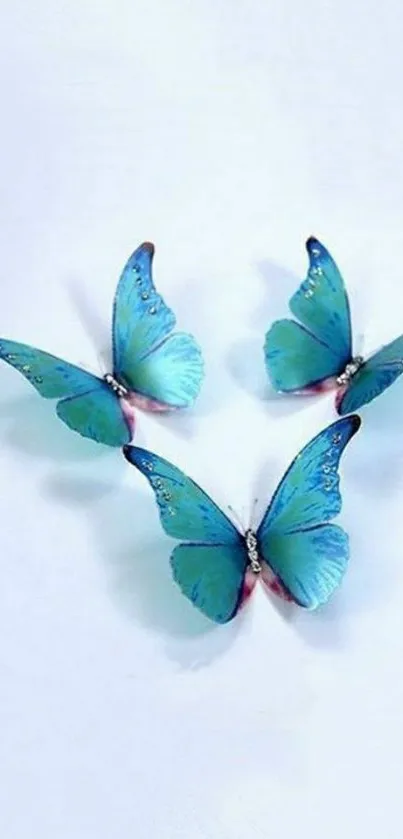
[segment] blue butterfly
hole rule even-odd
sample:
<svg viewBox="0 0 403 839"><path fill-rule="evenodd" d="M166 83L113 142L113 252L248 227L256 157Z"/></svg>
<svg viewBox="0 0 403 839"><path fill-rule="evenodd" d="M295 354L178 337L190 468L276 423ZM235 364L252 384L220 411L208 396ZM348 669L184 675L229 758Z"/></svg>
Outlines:
<svg viewBox="0 0 403 839"><path fill-rule="evenodd" d="M331 255L317 239L310 237L306 244L309 257L309 268L307 276L289 302L290 311L299 321L284 319L274 322L266 335L264 348L266 368L273 387L279 392L322 392L336 388L336 406L338 413L342 415L355 411L372 400L390 386L403 371L403 334L365 360L360 356L353 356L349 301L342 277Z"/></svg>
<svg viewBox="0 0 403 839"><path fill-rule="evenodd" d="M348 536L340 527L329 523L340 511L342 502L339 487L338 467L343 450L362 423L357 415L351 415L330 425L305 446L292 463L280 483L256 532L248 529L243 535L201 488L172 464L147 450L132 446L125 446L123 451L127 460L145 476L154 491L163 528L168 535L184 541L172 551L171 564L174 578L184 594L210 619L219 623L230 622L251 592L258 574L269 588L284 598L311 610L325 603L339 585L346 570L349 556Z"/></svg>
<svg viewBox="0 0 403 839"><path fill-rule="evenodd" d="M111 446L119 447L130 442L134 429L133 405L153 412L188 407L197 397L203 376L203 362L200 349L191 335L174 331L175 317L155 288L152 277L153 244L143 243L129 258L120 277L114 300L112 334L113 360L113 372L100 378L41 350L10 340L0 339L0 358L22 373L43 397L58 400L56 411L60 419L73 430L95 441Z"/></svg>

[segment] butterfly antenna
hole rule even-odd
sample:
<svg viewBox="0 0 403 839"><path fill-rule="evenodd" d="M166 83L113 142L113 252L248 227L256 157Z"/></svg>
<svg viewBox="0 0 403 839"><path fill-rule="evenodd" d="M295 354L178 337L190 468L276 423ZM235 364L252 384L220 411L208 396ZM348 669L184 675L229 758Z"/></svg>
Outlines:
<svg viewBox="0 0 403 839"><path fill-rule="evenodd" d="M244 525L241 519L241 518L231 505L228 505L228 508L237 524L240 529L241 533L244 533L245 531Z"/></svg>
<svg viewBox="0 0 403 839"><path fill-rule="evenodd" d="M252 504L250 515L250 529L254 531L256 530L257 523L256 518L256 509L258 502L258 497L255 497Z"/></svg>

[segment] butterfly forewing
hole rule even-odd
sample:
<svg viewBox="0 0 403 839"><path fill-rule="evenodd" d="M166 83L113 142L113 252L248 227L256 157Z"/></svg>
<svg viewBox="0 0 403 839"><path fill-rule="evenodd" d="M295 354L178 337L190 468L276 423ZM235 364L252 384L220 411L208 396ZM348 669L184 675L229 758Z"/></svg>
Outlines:
<svg viewBox="0 0 403 839"><path fill-rule="evenodd" d="M314 608L327 600L341 580L348 563L348 537L340 527L328 523L341 511L341 500L338 471L340 459L345 447L360 425L360 417L353 415L336 422L317 435L296 457L280 483L257 532L259 548L263 558L293 597L296 602L308 608Z"/></svg>
<svg viewBox="0 0 403 839"><path fill-rule="evenodd" d="M175 326L175 316L155 289L152 278L152 263L154 248L150 243L144 243L132 255L123 270L115 296L113 320L114 375L129 389L149 399L173 408L191 405L199 392L203 373L203 363L200 349L193 337L184 333L170 334Z"/></svg>
<svg viewBox="0 0 403 839"><path fill-rule="evenodd" d="M267 371L274 388L279 391L292 391L314 387L324 380L335 378L343 372L352 355L351 321L348 298L341 274L329 253L317 239L309 238L306 245L309 257L309 269L306 277L289 302L291 312L301 323L288 319L279 320L273 324L266 335L264 351Z"/></svg>
<svg viewBox="0 0 403 839"><path fill-rule="evenodd" d="M220 623L228 621L235 615L242 600L248 559L244 539L226 516L201 488L176 467L151 452L128 445L124 450L125 457L146 477L154 493L158 506L162 525L167 534L187 542L176 547L172 553L171 562L174 578L184 594L208 617Z"/></svg>

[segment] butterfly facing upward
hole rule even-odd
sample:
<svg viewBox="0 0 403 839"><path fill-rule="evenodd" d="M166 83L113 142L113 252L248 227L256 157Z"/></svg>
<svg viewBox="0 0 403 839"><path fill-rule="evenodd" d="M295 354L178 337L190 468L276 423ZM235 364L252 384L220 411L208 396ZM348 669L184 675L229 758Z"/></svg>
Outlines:
<svg viewBox="0 0 403 839"><path fill-rule="evenodd" d="M185 596L209 618L218 623L228 622L234 617L253 589L259 575L269 589L285 599L311 610L326 602L339 585L347 567L349 555L348 536L339 526L329 523L341 510L338 467L344 448L360 426L360 418L354 414L337 421L324 430L306 445L292 463L279 484L256 532L249 530L242 534L201 488L176 467L153 453L133 446L124 447L125 458L146 477L155 495L163 528L168 535L184 541L172 550L171 563L174 578Z"/></svg>
<svg viewBox="0 0 403 839"><path fill-rule="evenodd" d="M264 350L266 369L275 391L315 393L336 389L336 408L340 416L357 410L363 405L370 402L392 384L403 372L403 334L365 360L360 356L353 356L350 311L348 298L342 277L336 264L327 250L317 239L311 237L306 243L309 259L309 268L307 276L289 302L290 310L299 322L289 319L279 320L273 323L266 335Z"/></svg>
<svg viewBox="0 0 403 839"><path fill-rule="evenodd" d="M113 371L101 378L63 360L28 345L0 338L0 358L22 373L42 397L59 400L55 409L60 419L73 430L97 442L120 448L131 441L134 430L133 406L159 412L190 406L197 397L203 376L203 362L200 349L192 335L174 331L175 317L155 288L152 277L153 244L143 243L131 256L123 269L114 298L112 330Z"/></svg>

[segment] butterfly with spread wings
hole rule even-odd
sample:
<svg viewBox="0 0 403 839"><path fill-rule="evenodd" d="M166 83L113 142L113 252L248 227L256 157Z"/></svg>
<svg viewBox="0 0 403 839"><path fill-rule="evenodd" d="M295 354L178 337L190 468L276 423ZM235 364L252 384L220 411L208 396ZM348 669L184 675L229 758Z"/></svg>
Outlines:
<svg viewBox="0 0 403 839"><path fill-rule="evenodd" d="M172 550L171 563L174 578L185 596L209 618L218 623L230 622L251 592L259 575L272 591L302 607L312 610L325 603L339 585L347 567L349 556L348 536L342 528L330 522L341 510L338 467L344 448L360 426L360 418L354 414L336 421L310 441L297 456L280 482L256 532L248 529L243 535L203 490L180 470L162 458L146 450L133 446L124 447L125 458L146 477L155 495L163 528L168 535L184 541Z"/></svg>
<svg viewBox="0 0 403 839"><path fill-rule="evenodd" d="M73 430L97 442L119 448L131 441L134 430L133 406L152 411L163 411L190 406L197 397L203 376L203 361L199 346L191 335L174 331L175 317L155 288L152 278L152 261L155 247L150 243L143 243L129 258L120 277L114 300L112 331L113 371L101 378L50 354L24 344L0 338L0 358L22 373L43 398L57 399L56 412L60 419Z"/></svg>
<svg viewBox="0 0 403 839"><path fill-rule="evenodd" d="M307 276L289 302L290 311L298 320L282 319L273 323L266 335L264 349L266 368L274 389L280 392L322 392L336 388L336 410L341 415L347 414L370 402L392 384L403 372L403 334L365 360L360 356L354 356L352 346L352 334L349 301L342 277L336 264L327 250L317 239L310 237L306 243L309 259L309 268Z"/></svg>

